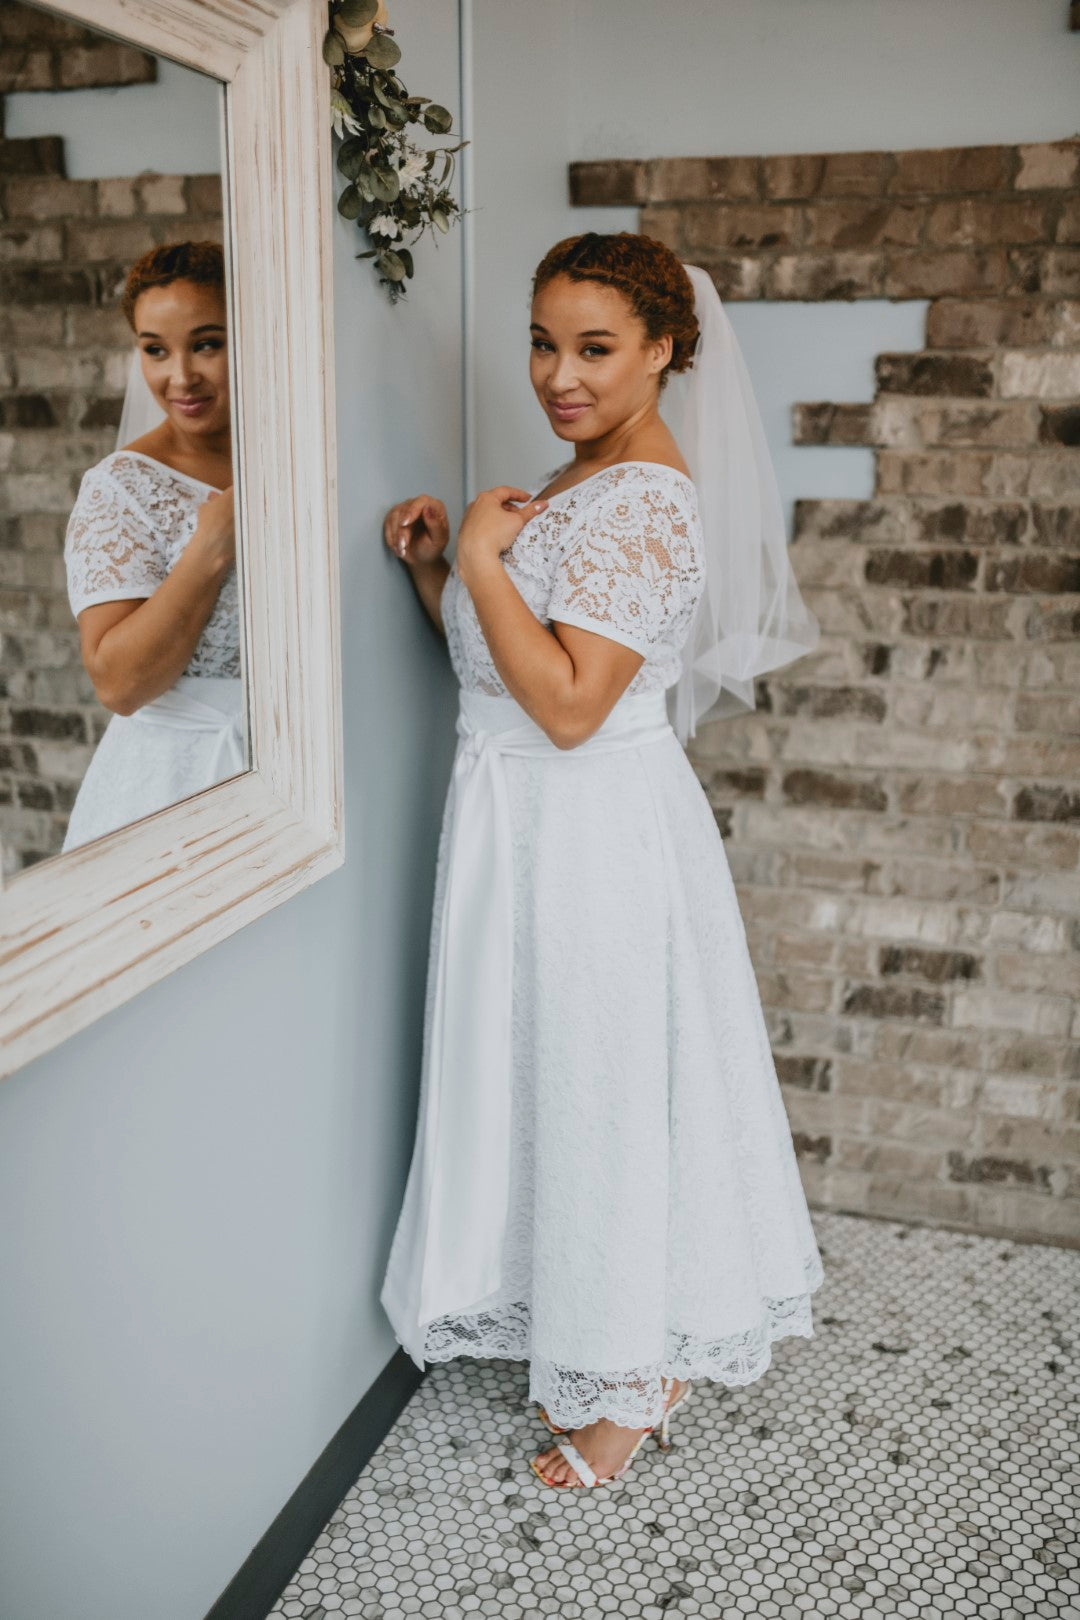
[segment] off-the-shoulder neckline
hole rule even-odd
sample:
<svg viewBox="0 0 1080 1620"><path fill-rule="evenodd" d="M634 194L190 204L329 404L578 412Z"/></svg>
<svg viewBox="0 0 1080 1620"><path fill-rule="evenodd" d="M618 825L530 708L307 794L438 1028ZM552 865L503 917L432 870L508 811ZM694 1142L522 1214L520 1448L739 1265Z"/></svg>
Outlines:
<svg viewBox="0 0 1080 1620"><path fill-rule="evenodd" d="M104 460L109 460L118 455L132 456L145 461L157 468L177 478L213 491L217 493L223 493L222 489L205 481L183 473L152 457L125 447L112 451Z"/></svg>
<svg viewBox="0 0 1080 1620"><path fill-rule="evenodd" d="M640 466L656 468L669 473L694 489L693 479L668 464L647 460L634 459L609 464L563 490L545 499L545 506L559 499L564 495L568 495L604 474L626 467ZM545 486L541 484L536 487L534 494Z"/></svg>

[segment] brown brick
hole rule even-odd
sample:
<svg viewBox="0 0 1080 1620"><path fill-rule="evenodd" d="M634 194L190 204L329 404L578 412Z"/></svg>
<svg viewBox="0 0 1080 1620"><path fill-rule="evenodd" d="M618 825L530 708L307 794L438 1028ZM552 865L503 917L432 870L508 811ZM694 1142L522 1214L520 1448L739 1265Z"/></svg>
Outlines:
<svg viewBox="0 0 1080 1620"><path fill-rule="evenodd" d="M844 1014L858 1017L895 1018L910 1020L922 1020L939 1025L944 1019L946 1004L944 997L912 985L853 984L844 991L840 1008Z"/></svg>
<svg viewBox="0 0 1080 1620"><path fill-rule="evenodd" d="M708 271L720 295L723 300L745 300L761 298L764 293L764 262L755 256L723 255L695 255L693 261Z"/></svg>
<svg viewBox="0 0 1080 1620"><path fill-rule="evenodd" d="M905 634L945 638L958 637L966 639L1011 639L1010 602L969 596L946 597L938 598L916 595L901 599L902 617L901 627Z"/></svg>
<svg viewBox="0 0 1080 1620"><path fill-rule="evenodd" d="M1043 407L1040 412L1039 438L1040 442L1080 448L1080 404L1055 407Z"/></svg>
<svg viewBox="0 0 1080 1620"><path fill-rule="evenodd" d="M984 584L987 591L1054 593L1067 593L1080 592L1080 556L1050 553L1029 552L1022 556L988 561Z"/></svg>
<svg viewBox="0 0 1080 1620"><path fill-rule="evenodd" d="M709 255L747 249L789 249L801 239L801 217L798 209L779 205L723 204L697 203L687 205L680 210L681 239L689 252Z"/></svg>
<svg viewBox="0 0 1080 1620"><path fill-rule="evenodd" d="M826 1134L812 1136L800 1130L793 1130L792 1137L796 1155L800 1158L812 1157L822 1164L829 1159L832 1149L831 1137Z"/></svg>
<svg viewBox="0 0 1080 1620"><path fill-rule="evenodd" d="M56 53L53 87L57 89L71 89L151 83L157 80L157 62L152 55L122 41L99 39L86 46L75 46Z"/></svg>
<svg viewBox="0 0 1080 1620"><path fill-rule="evenodd" d="M764 157L761 161L764 194L769 197L794 199L821 196L879 196L885 189L895 163L891 154L879 152L842 152L822 154L789 154Z"/></svg>
<svg viewBox="0 0 1080 1620"><path fill-rule="evenodd" d="M1014 182L1016 190L1071 188L1080 185L1080 140L1074 139L1057 142L1022 145L1018 148L1019 163Z"/></svg>
<svg viewBox="0 0 1080 1620"><path fill-rule="evenodd" d="M725 200L753 200L762 196L758 157L670 158L655 159L649 166L647 192L650 202Z"/></svg>
<svg viewBox="0 0 1080 1620"><path fill-rule="evenodd" d="M785 799L794 804L818 804L832 808L845 808L882 811L888 808L888 799L880 780L874 778L866 779L819 770L795 769L785 773L781 782L781 790Z"/></svg>
<svg viewBox="0 0 1080 1620"><path fill-rule="evenodd" d="M1033 539L1036 544L1057 548L1071 548L1080 552L1080 505L1046 506L1037 504L1032 506Z"/></svg>
<svg viewBox="0 0 1080 1620"><path fill-rule="evenodd" d="M74 180L51 176L10 178L3 186L3 201L6 219L43 220L93 216L96 212L96 182L92 180Z"/></svg>
<svg viewBox="0 0 1080 1620"><path fill-rule="evenodd" d="M1009 250L1010 270L1009 287L1021 293L1038 294L1044 297L1074 299L1080 296L1080 248L1058 247L1043 249L1032 247Z"/></svg>
<svg viewBox="0 0 1080 1620"><path fill-rule="evenodd" d="M1051 239L1053 206L1042 197L999 196L991 198L981 197L950 198L933 204L926 212L926 243L942 246L980 247L994 244L1015 244L1045 242Z"/></svg>
<svg viewBox="0 0 1080 1620"><path fill-rule="evenodd" d="M915 421L918 431L917 441L927 446L955 446L969 447L988 446L1026 448L1038 441L1041 426L1037 408L1026 403L994 404L973 404L949 402L924 402L916 408Z"/></svg>
<svg viewBox="0 0 1080 1620"><path fill-rule="evenodd" d="M780 255L767 265L765 273L765 296L778 299L821 300L849 300L882 295L886 271L886 260L881 252L837 252L831 253L803 253L796 255Z"/></svg>
<svg viewBox="0 0 1080 1620"><path fill-rule="evenodd" d="M915 946L890 945L879 948L879 972L884 976L910 974L941 985L954 980L980 980L983 976L981 959L967 952L953 951L937 951Z"/></svg>
<svg viewBox="0 0 1080 1620"><path fill-rule="evenodd" d="M907 150L897 153L894 173L887 189L892 193L993 192L1009 186L1019 164L1015 148L1007 146L970 147Z"/></svg>
<svg viewBox="0 0 1080 1620"><path fill-rule="evenodd" d="M994 246L974 249L934 248L910 249L897 248L890 251L882 285L883 294L891 298L928 298L945 294L988 293L1002 292L1012 284L1009 259L1006 250Z"/></svg>
<svg viewBox="0 0 1080 1620"><path fill-rule="evenodd" d="M918 504L912 508L912 539L928 543L954 542L964 545L1017 545L1028 535L1029 507L1019 503L981 503L957 501L944 504Z"/></svg>
<svg viewBox="0 0 1080 1620"><path fill-rule="evenodd" d="M864 576L868 584L912 588L964 589L972 585L977 577L979 563L977 554L965 551L873 550L866 556Z"/></svg>
<svg viewBox="0 0 1080 1620"><path fill-rule="evenodd" d="M569 164L570 204L582 206L598 206L643 203L649 200L648 183L648 163L636 160L605 160L601 161L576 161Z"/></svg>
<svg viewBox="0 0 1080 1620"><path fill-rule="evenodd" d="M986 397L992 395L994 384L992 360L988 356L925 352L916 354L894 353L878 354L875 363L876 384L879 391L919 395L940 395L972 397Z"/></svg>
<svg viewBox="0 0 1080 1620"><path fill-rule="evenodd" d="M885 719L887 707L884 695L876 689L853 686L812 686L799 685L781 687L776 711L780 716L803 715L811 719L849 718L865 720L876 723Z"/></svg>
<svg viewBox="0 0 1080 1620"><path fill-rule="evenodd" d="M848 539L856 541L900 541L904 535L903 518L895 503L837 499L799 499L795 501L793 542L812 539Z"/></svg>
<svg viewBox="0 0 1080 1620"><path fill-rule="evenodd" d="M18 139L0 139L0 175L37 174L51 174L63 176L65 172L63 138L58 136L41 136ZM0 15L6 7L0 5Z"/></svg>
<svg viewBox="0 0 1080 1620"><path fill-rule="evenodd" d="M874 406L861 404L844 405L825 403L797 403L793 409L793 427L792 442L796 444L821 444L862 445L873 443L871 422Z"/></svg>
<svg viewBox="0 0 1080 1620"><path fill-rule="evenodd" d="M1018 791L1012 804L1011 813L1015 819L1023 821L1056 822L1070 822L1080 820L1080 792L1059 786L1028 784Z"/></svg>
<svg viewBox="0 0 1080 1620"><path fill-rule="evenodd" d="M874 248L888 243L915 244L921 240L925 211L918 205L888 201L854 201L821 201L807 208L805 244L809 247L841 250Z"/></svg>
<svg viewBox="0 0 1080 1620"><path fill-rule="evenodd" d="M781 1053L776 1056L775 1065L778 1077L784 1086L810 1092L829 1092L832 1088L832 1061L831 1057Z"/></svg>

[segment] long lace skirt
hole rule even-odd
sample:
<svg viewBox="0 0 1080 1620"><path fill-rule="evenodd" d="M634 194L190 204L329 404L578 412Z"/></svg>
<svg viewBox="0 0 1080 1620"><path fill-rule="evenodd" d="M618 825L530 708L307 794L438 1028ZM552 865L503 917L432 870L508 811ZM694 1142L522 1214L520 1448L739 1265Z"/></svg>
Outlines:
<svg viewBox="0 0 1080 1620"><path fill-rule="evenodd" d="M509 1207L500 1289L467 1311L419 1325L408 1317L419 1279L404 1274L419 1218L419 1143L391 1250L382 1297L399 1338L422 1364L461 1356L514 1358L529 1362L529 1393L560 1426L578 1427L604 1417L627 1427L646 1427L662 1410L661 1375L745 1385L766 1371L776 1338L812 1335L811 1295L824 1280L727 857L704 792L674 732L659 742L606 756L505 760L513 831L514 911L512 1130ZM430 1032L435 964L447 875L449 817L444 815L437 862L424 1039ZM483 1173L483 1164L461 1164L461 1176Z"/></svg>

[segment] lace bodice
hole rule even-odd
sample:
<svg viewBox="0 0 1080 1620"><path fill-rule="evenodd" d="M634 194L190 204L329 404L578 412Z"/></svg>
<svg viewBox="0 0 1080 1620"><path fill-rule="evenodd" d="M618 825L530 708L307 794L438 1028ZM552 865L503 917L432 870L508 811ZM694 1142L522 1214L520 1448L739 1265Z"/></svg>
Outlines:
<svg viewBox="0 0 1080 1620"><path fill-rule="evenodd" d="M666 689L680 676L681 653L704 582L703 538L693 482L675 469L655 462L622 462L606 468L550 498L548 506L525 524L502 561L530 611L547 626L556 620L601 634L643 653L644 661L627 688L627 694ZM443 590L442 611L451 662L463 688L501 695L506 689L494 666L469 593L453 566ZM533 496L555 477L554 472L531 492Z"/></svg>
<svg viewBox="0 0 1080 1620"><path fill-rule="evenodd" d="M76 617L87 606L106 601L150 596L171 571L194 532L200 507L215 487L176 471L141 453L123 449L110 453L84 473L66 531L64 552L70 608ZM187 675L241 675L237 572L233 565L225 577L212 612L183 673Z"/></svg>

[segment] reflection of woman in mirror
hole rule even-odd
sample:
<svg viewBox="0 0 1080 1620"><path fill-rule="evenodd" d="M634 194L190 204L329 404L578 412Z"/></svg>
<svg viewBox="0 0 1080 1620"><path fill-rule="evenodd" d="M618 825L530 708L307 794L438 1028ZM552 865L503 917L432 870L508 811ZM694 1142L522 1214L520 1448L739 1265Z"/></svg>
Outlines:
<svg viewBox="0 0 1080 1620"><path fill-rule="evenodd" d="M574 455L534 491L504 486L480 493L466 511L449 569L447 509L427 494L402 501L387 514L383 533L447 644L460 687L457 748L438 851L416 1144L381 1297L398 1338L419 1365L466 1355L528 1360L530 1394L556 1441L529 1461L547 1485L579 1489L620 1476L652 1428L666 1446L668 1419L697 1377L735 1386L762 1376L777 1337L811 1334L810 1297L823 1277L735 892L714 814L683 748L680 698L687 698L690 726L725 695L753 708L752 675L809 651L818 635L789 571L782 503L734 335L709 276L646 235L589 233L555 244L533 275L530 377L550 427ZM670 372L687 375L681 447L658 407Z"/></svg>
<svg viewBox="0 0 1080 1620"><path fill-rule="evenodd" d="M64 544L69 600L79 626L82 658L101 703L113 712L79 789L63 843L65 850L151 814L245 769L231 455L230 403L223 249L213 241L181 241L153 248L127 274L122 306L136 340L117 448L84 473Z"/></svg>

